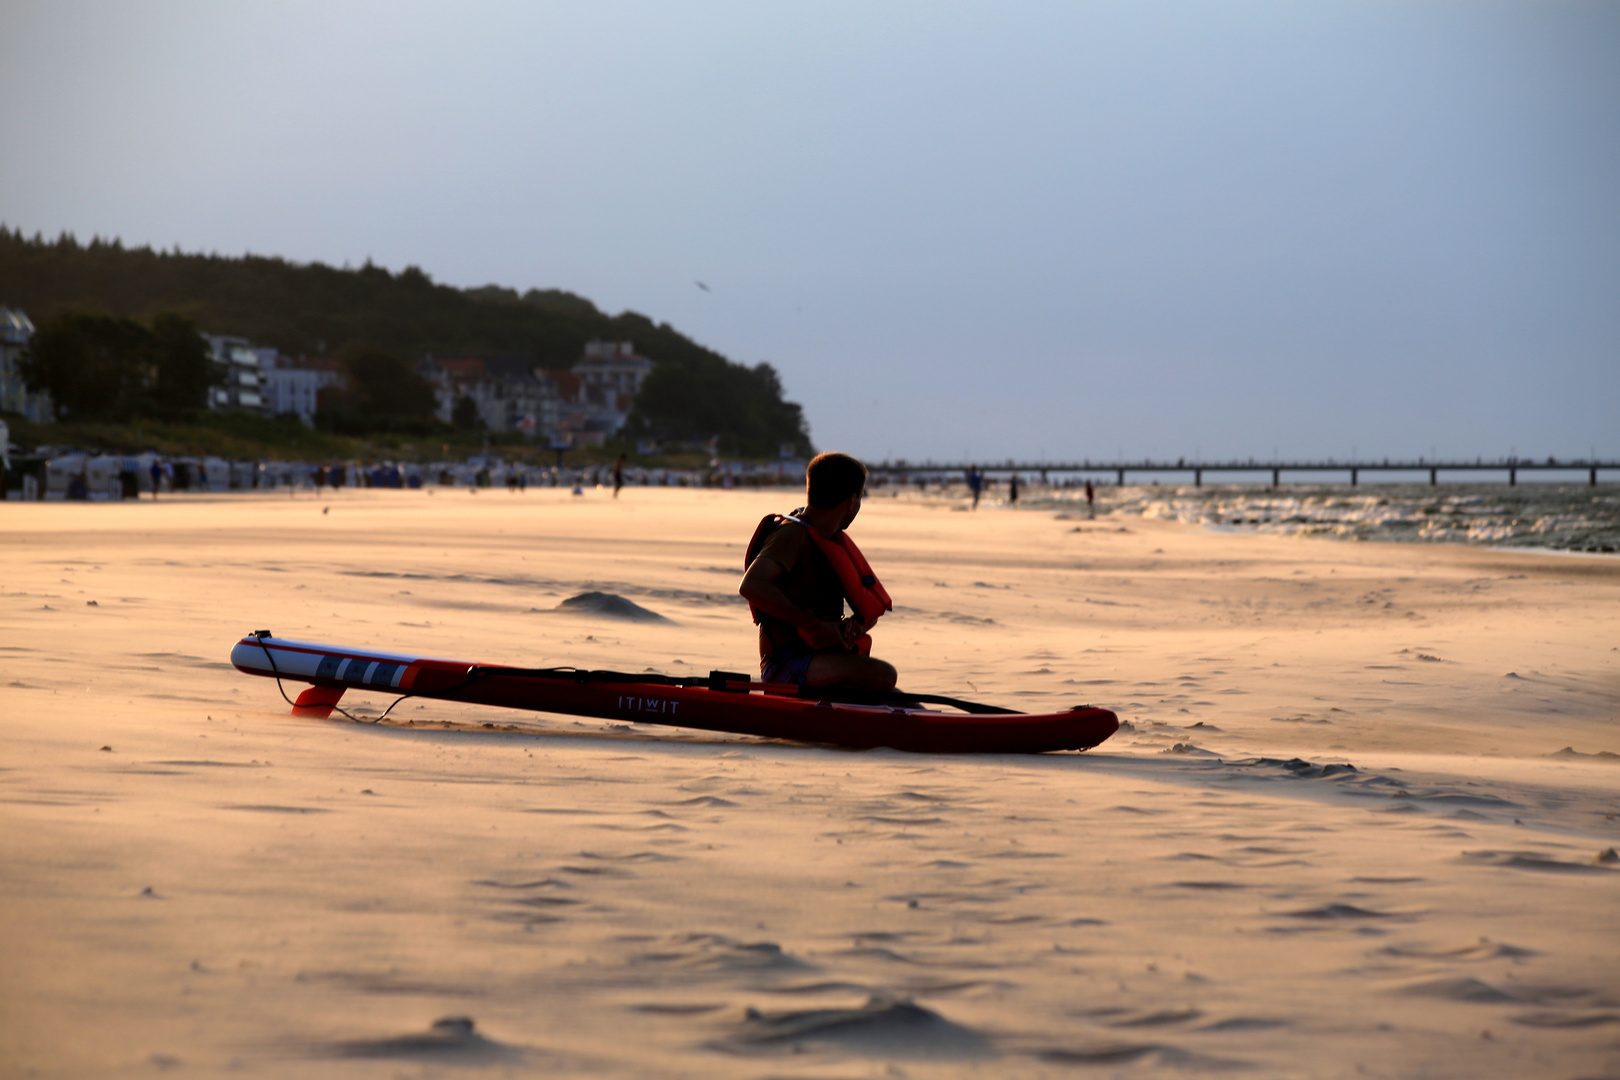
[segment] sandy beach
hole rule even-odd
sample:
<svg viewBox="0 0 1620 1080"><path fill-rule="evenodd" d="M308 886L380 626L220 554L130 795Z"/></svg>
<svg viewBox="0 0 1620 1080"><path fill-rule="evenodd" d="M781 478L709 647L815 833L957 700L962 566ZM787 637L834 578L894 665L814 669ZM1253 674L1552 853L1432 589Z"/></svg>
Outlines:
<svg viewBox="0 0 1620 1080"><path fill-rule="evenodd" d="M243 632L525 666L571 664L690 674L755 667L754 629L736 591L742 548L761 513L796 505L792 493L628 488L620 499L553 489L178 497L114 505L6 504L0 518L0 1075L49 1076L1094 1077L1219 1072L1270 1077L1620 1077L1620 558L1212 532L1180 524L923 498L870 498L853 531L897 601L874 636L906 687L1040 711L1093 702L1119 712L1121 733L1084 755L950 757L864 752L408 700L382 725L292 718L272 681L238 674L226 659ZM667 618L652 624L554 610L589 589L618 594ZM375 715L391 697L349 695Z"/></svg>

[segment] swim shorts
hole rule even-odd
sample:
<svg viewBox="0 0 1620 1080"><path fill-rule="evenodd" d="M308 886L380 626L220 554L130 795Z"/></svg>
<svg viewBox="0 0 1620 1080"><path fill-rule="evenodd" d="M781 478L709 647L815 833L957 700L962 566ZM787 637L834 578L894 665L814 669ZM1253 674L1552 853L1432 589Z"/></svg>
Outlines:
<svg viewBox="0 0 1620 1080"><path fill-rule="evenodd" d="M809 664L817 653L801 640L795 638L785 645L779 646L768 656L761 660L761 680L768 683L784 683L802 686L805 681Z"/></svg>

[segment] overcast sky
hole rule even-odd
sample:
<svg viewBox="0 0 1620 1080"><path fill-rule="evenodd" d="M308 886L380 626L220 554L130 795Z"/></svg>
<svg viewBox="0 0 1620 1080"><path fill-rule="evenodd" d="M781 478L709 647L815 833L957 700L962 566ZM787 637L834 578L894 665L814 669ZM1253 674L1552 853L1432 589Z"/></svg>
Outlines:
<svg viewBox="0 0 1620 1080"><path fill-rule="evenodd" d="M739 361L774 363L821 447L914 458L1283 455L1620 455L1620 5L1609 3L753 3L189 3L8 0L0 36L0 221L28 230L336 264L418 265L443 283L567 288L609 310L636 309Z"/></svg>

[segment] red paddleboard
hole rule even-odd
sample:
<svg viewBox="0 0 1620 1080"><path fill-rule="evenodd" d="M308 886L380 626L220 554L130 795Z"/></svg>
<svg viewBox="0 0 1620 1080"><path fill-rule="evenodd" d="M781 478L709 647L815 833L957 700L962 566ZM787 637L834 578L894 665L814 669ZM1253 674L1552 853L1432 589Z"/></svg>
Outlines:
<svg viewBox="0 0 1620 1080"><path fill-rule="evenodd" d="M1029 714L937 696L758 683L739 673L713 672L705 679L560 668L530 669L406 655L280 639L258 631L241 639L231 652L233 666L245 673L311 684L297 699L293 714L327 718L347 690L365 690L458 702L862 748L885 747L923 753L1023 753L1089 749L1108 739L1119 727L1115 713L1099 707L1079 706L1057 713Z"/></svg>

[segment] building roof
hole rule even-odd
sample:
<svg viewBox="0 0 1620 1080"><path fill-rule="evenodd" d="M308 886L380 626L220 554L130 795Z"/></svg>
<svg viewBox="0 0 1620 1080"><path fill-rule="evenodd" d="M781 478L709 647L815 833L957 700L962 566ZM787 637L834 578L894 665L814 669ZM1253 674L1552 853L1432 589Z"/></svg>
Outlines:
<svg viewBox="0 0 1620 1080"><path fill-rule="evenodd" d="M627 341L612 342L592 341L586 344L583 358L574 364L574 370L632 369L644 370L653 366L653 361L635 354L633 342Z"/></svg>
<svg viewBox="0 0 1620 1080"><path fill-rule="evenodd" d="M434 359L431 363L451 379L458 382L480 382L484 376L484 360L478 357Z"/></svg>
<svg viewBox="0 0 1620 1080"><path fill-rule="evenodd" d="M531 358L520 355L497 355L450 358L435 358L426 362L456 383L474 383L489 380L511 383L524 382L543 377Z"/></svg>
<svg viewBox="0 0 1620 1080"><path fill-rule="evenodd" d="M35 331L35 327L23 310L0 306L0 338L9 343L25 344Z"/></svg>
<svg viewBox="0 0 1620 1080"><path fill-rule="evenodd" d="M543 374L555 383L560 397L563 401L572 402L578 400L581 383L581 379L575 372L566 370L553 369L544 371Z"/></svg>

